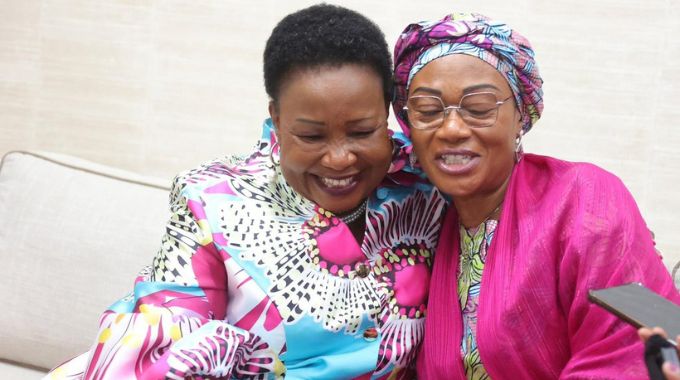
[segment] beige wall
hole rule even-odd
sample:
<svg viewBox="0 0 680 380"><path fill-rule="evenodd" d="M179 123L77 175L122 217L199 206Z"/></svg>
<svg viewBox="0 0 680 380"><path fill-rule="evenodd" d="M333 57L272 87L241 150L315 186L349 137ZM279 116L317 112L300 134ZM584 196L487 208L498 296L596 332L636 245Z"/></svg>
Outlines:
<svg viewBox="0 0 680 380"><path fill-rule="evenodd" d="M309 1L197 1L125 0L108 1L0 0L0 153L14 149L34 149L65 153L149 175L168 177L178 171L224 153L247 151L257 138L260 121L267 116L267 100L261 80L261 53L270 30L284 14L313 3ZM458 10L478 11L506 21L532 40L545 81L546 109L542 120L526 139L527 151L548 154L567 159L594 162L620 176L632 191L669 262L680 260L680 235L673 230L680 210L680 149L680 135L675 125L680 113L680 0L584 0L397 1L387 2L351 0L340 3L367 14L382 27L391 45L407 22L441 17L456 5Z"/></svg>

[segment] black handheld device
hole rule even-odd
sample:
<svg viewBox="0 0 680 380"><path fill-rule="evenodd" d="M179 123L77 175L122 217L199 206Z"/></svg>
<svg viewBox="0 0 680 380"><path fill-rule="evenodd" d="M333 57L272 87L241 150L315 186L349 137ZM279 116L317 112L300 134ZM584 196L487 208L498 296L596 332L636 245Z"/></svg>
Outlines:
<svg viewBox="0 0 680 380"><path fill-rule="evenodd" d="M677 305L638 283L633 283L625 285L596 290L590 290L588 297L590 301L595 303L637 328L659 326L667 332L669 339L664 339L658 335L654 335L645 343L645 363L648 369L650 379L666 379L660 368L665 361L680 367L675 337L680 334L680 306Z"/></svg>
<svg viewBox="0 0 680 380"><path fill-rule="evenodd" d="M637 328L659 326L667 332L670 344L676 345L675 337L680 334L680 307L672 302L645 287L639 283L630 284L597 290L590 290L588 296L590 301L595 303Z"/></svg>

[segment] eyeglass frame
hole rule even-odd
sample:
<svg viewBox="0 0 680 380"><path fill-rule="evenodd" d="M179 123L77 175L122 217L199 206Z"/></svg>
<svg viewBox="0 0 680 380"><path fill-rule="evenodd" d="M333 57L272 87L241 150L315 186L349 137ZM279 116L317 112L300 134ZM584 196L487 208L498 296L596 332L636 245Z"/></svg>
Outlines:
<svg viewBox="0 0 680 380"><path fill-rule="evenodd" d="M490 111L495 109L496 113L494 121L488 125L482 126L478 126L472 125L465 120L465 116L462 112L466 112L470 115L468 110L461 106L462 103L465 98L470 96L484 94L490 94L497 98L495 93L486 91L487 92L478 92L466 94L462 96L458 104L459 105L446 105L440 96L433 95L416 95L412 96L407 99L406 105L411 98L436 98L441 103L444 115L440 123L435 124L431 127L421 128L415 126L410 123L412 128L419 130L435 130L439 128L450 114L452 110L455 110L467 125L472 128L485 128L492 127L496 122L498 118L498 109L509 100L514 97L511 95L503 100L498 100L494 103L496 107L489 110ZM401 109L408 114L409 109L407 105Z"/></svg>

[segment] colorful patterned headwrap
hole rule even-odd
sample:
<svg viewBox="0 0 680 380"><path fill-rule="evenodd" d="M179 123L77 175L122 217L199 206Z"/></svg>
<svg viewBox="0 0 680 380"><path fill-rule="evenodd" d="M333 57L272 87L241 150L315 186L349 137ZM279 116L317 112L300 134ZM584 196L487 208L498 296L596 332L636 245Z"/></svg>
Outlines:
<svg viewBox="0 0 680 380"><path fill-rule="evenodd" d="M407 117L403 109L407 101L408 87L415 74L427 64L435 59L454 54L468 54L479 58L496 68L506 79L512 91L522 119L524 133L528 132L540 116L543 109L543 101L542 80L534 59L534 53L528 40L505 24L494 21L480 14L465 14L457 13L448 15L441 20L411 24L403 31L395 47L395 97L393 103L395 114L404 132L409 135Z"/></svg>

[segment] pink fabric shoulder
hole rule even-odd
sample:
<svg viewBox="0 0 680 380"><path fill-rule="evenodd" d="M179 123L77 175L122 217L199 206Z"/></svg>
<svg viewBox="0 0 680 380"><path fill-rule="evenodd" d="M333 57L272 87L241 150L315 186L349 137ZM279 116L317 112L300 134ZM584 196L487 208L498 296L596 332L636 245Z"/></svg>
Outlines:
<svg viewBox="0 0 680 380"><path fill-rule="evenodd" d="M638 282L680 304L680 296L654 247L651 235L631 195L617 177L591 164L573 163L527 153L514 170L505 199L497 231L488 253L481 285L477 340L482 361L492 379L543 378L582 379L639 379L647 376L642 359L642 346L634 329L587 300L587 290ZM461 330L461 309L457 302L455 273L458 265L459 244L457 216L453 207L446 217L434 262L424 344L418 363L419 376L426 379L465 378L460 356Z"/></svg>

